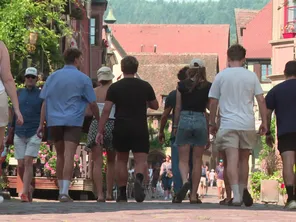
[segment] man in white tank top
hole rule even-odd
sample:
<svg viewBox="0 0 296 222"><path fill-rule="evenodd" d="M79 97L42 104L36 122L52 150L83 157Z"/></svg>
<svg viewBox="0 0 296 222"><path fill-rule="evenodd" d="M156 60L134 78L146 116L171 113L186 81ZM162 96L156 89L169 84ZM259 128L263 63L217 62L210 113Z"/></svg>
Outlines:
<svg viewBox="0 0 296 222"><path fill-rule="evenodd" d="M8 103L7 94L11 99L16 117L17 122L16 123L22 126L23 122L23 118L20 112L18 100L16 90L15 83L11 73L10 66L10 59L8 51L5 45L1 40L0 42L0 144L2 144L4 139L5 129L8 123Z"/></svg>

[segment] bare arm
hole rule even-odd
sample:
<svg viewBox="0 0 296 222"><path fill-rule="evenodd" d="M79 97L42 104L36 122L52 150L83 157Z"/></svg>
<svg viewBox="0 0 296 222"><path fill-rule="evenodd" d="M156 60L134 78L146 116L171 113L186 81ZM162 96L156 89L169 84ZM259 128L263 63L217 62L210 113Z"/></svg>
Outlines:
<svg viewBox="0 0 296 222"><path fill-rule="evenodd" d="M39 126L43 127L44 123L46 119L45 114L46 116L46 104L45 100L42 104L41 111L40 119L40 123Z"/></svg>
<svg viewBox="0 0 296 222"><path fill-rule="evenodd" d="M265 124L267 124L267 109L265 99L263 95L264 94L259 94L261 95L257 95L256 98L259 108L260 115L261 115L262 122L263 126Z"/></svg>
<svg viewBox="0 0 296 222"><path fill-rule="evenodd" d="M209 125L213 125L216 126L216 116L218 107L218 103L219 103L218 99L212 98L210 100L210 112L209 121Z"/></svg>
<svg viewBox="0 0 296 222"><path fill-rule="evenodd" d="M95 117L98 122L100 121L100 115L98 106L96 102L97 101L90 103L89 105L89 109Z"/></svg>
<svg viewBox="0 0 296 222"><path fill-rule="evenodd" d="M169 114L171 113L172 107L169 107L165 109L162 115L160 123L160 133L163 133L164 132L164 128L165 128L168 118Z"/></svg>
<svg viewBox="0 0 296 222"><path fill-rule="evenodd" d="M182 101L181 94L178 89L177 91L176 100L176 104L174 118L174 124L173 128L177 128L179 121L180 116L181 108Z"/></svg>
<svg viewBox="0 0 296 222"><path fill-rule="evenodd" d="M105 127L105 125L106 123L109 118L110 114L113 104L113 102L109 101L105 101L104 109L103 109L101 118L99 122L98 131L99 134L103 134Z"/></svg>
<svg viewBox="0 0 296 222"><path fill-rule="evenodd" d="M271 123L273 110L267 109L267 131L270 132Z"/></svg>
<svg viewBox="0 0 296 222"><path fill-rule="evenodd" d="M159 104L157 100L156 99L152 101L148 101L147 104L150 109L157 110L159 108Z"/></svg>
<svg viewBox="0 0 296 222"><path fill-rule="evenodd" d="M0 42L0 63L1 71L0 76L2 80L5 87L6 91L8 95L11 99L15 113L19 111L19 107L18 98L17 96L15 82L11 73L10 61L10 57L8 51L8 50L3 42Z"/></svg>

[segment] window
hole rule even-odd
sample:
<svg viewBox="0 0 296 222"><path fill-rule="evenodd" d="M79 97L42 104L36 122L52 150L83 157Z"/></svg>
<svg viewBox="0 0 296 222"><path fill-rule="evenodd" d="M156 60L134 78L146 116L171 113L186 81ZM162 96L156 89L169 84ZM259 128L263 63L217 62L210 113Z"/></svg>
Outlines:
<svg viewBox="0 0 296 222"><path fill-rule="evenodd" d="M272 74L272 68L270 64L261 64L261 81L264 82L268 81L268 76Z"/></svg>
<svg viewBox="0 0 296 222"><path fill-rule="evenodd" d="M162 103L163 107L165 107L165 103L167 98L167 95L162 95Z"/></svg>
<svg viewBox="0 0 296 222"><path fill-rule="evenodd" d="M293 0L286 0L286 3L284 9L284 25L285 25L284 29L284 33L295 32L295 30L294 26L296 22L296 2Z"/></svg>
<svg viewBox="0 0 296 222"><path fill-rule="evenodd" d="M95 26L95 20L96 19L92 18L90 20L90 43L91 45L95 45L96 41Z"/></svg>

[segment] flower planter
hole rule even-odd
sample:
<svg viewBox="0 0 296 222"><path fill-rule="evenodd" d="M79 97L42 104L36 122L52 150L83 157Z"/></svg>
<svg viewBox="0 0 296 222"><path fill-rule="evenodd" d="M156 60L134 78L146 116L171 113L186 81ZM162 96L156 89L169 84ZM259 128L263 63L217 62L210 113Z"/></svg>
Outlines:
<svg viewBox="0 0 296 222"><path fill-rule="evenodd" d="M283 37L284 39L295 38L296 34L296 33L294 33L290 32L292 33L283 33Z"/></svg>
<svg viewBox="0 0 296 222"><path fill-rule="evenodd" d="M279 201L279 184L277 180L262 180L261 183L261 202L266 203L278 203Z"/></svg>

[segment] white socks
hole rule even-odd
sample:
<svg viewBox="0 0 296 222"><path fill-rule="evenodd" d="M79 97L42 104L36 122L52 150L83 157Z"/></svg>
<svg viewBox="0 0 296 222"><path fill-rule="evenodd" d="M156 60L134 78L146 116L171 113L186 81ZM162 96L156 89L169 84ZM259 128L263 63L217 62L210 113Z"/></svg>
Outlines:
<svg viewBox="0 0 296 222"><path fill-rule="evenodd" d="M63 181L62 194L69 195L69 190L70 182L72 181L68 180L61 180Z"/></svg>
<svg viewBox="0 0 296 222"><path fill-rule="evenodd" d="M233 193L233 203L240 203L241 201L239 186L238 184L234 184L236 185L231 185L231 186Z"/></svg>
<svg viewBox="0 0 296 222"><path fill-rule="evenodd" d="M63 180L58 180L59 194L61 195L62 194L63 186Z"/></svg>
<svg viewBox="0 0 296 222"><path fill-rule="evenodd" d="M239 184L239 189L241 201L243 199L243 195L244 189L245 189L248 187L244 184Z"/></svg>

